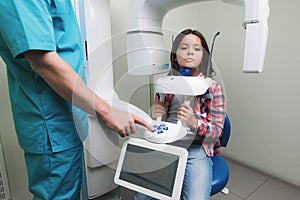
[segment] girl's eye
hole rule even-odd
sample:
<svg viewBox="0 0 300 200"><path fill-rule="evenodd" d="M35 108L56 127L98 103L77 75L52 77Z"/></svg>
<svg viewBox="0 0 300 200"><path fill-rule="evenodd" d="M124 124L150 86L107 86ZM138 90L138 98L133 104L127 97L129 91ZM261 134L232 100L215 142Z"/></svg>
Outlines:
<svg viewBox="0 0 300 200"><path fill-rule="evenodd" d="M182 47L179 49L184 50L188 49L186 48L188 47Z"/></svg>
<svg viewBox="0 0 300 200"><path fill-rule="evenodd" d="M201 51L201 48L195 48L195 51Z"/></svg>

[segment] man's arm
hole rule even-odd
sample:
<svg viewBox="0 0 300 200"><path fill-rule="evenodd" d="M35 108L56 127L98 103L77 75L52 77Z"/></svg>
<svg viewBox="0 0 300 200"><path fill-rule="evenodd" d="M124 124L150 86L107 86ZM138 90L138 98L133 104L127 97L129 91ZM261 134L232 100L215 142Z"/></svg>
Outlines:
<svg viewBox="0 0 300 200"><path fill-rule="evenodd" d="M23 54L30 64L33 70L41 76L61 97L90 114L98 117L103 120L108 127L118 132L122 137L136 131L135 123L137 123L151 129L150 125L143 120L134 115L124 112L118 111L114 109L102 99L95 94L83 81L77 74L56 52L42 51L28 51Z"/></svg>

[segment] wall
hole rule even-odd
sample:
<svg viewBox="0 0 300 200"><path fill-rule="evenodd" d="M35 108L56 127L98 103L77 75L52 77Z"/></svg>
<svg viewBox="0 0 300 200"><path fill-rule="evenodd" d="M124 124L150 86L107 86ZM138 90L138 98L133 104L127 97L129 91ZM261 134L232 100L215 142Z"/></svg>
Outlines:
<svg viewBox="0 0 300 200"><path fill-rule="evenodd" d="M27 175L24 158L23 156L23 152L19 146L16 135L12 118L10 103L9 98L7 82L6 73L6 67L4 63L0 57L0 111L1 115L0 120L0 140L3 149L7 173L11 196L12 200L25 199L31 199L32 195L28 192Z"/></svg>
<svg viewBox="0 0 300 200"><path fill-rule="evenodd" d="M300 93L298 89L300 82L300 70L299 41L296 37L300 35L300 28L296 25L300 16L298 10L300 6L300 1L294 0L283 1L279 0L270 0L269 34L264 71L260 74L242 74L244 43L244 31L241 25L244 17L244 11L243 7L229 5L218 2L207 2L184 6L170 11L165 18L163 27L167 41L171 41L171 36L186 27L190 27L200 30L205 36L209 44L215 32L221 31L221 35L217 39L214 51L214 61L219 70L225 86L228 111L232 124L232 134L228 148L223 151L226 155L243 163L287 181L300 186L300 156L298 156L298 143L300 136L297 124L300 113ZM127 12L128 0L111 0L112 32L114 36L126 33L127 24ZM115 63L115 77L121 77L126 69L126 57L121 61ZM115 59L119 57L119 49L126 49L126 37L122 36L115 45L114 52ZM134 97L136 104L142 104L147 96L141 95ZM127 81L132 85L136 82Z"/></svg>

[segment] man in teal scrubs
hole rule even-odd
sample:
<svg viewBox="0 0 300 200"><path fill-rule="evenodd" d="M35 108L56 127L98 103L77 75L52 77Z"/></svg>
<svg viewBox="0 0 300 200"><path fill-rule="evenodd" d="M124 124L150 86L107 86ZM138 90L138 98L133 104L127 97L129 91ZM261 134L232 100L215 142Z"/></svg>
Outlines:
<svg viewBox="0 0 300 200"><path fill-rule="evenodd" d="M136 131L135 122L151 129L147 123L134 115L116 110L111 107L95 94L86 86L83 65L84 61L81 38L73 8L69 0L0 0L0 55L6 64L9 89L14 121L19 143L24 151L29 180L29 190L34 195L34 199L79 199L84 168L82 142L87 135L87 123L86 112L96 116L103 120L107 126L118 132L123 137Z"/></svg>

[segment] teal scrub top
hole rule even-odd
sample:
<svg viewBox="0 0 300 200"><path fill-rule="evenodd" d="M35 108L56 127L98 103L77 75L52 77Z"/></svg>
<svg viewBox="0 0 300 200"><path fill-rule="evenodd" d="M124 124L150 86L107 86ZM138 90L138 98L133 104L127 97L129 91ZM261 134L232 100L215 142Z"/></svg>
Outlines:
<svg viewBox="0 0 300 200"><path fill-rule="evenodd" d="M51 146L53 152L59 152L81 144L87 135L87 114L66 101L62 98L36 73L31 68L29 64L21 54L29 50L41 50L57 52L61 58L65 60L82 78L85 82L84 69L84 58L80 33L72 5L69 0L0 0L0 6L1 10L0 15L0 55L6 64L9 89L13 116L19 143L25 152L36 153L43 153L43 145L49 136Z"/></svg>

